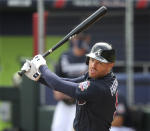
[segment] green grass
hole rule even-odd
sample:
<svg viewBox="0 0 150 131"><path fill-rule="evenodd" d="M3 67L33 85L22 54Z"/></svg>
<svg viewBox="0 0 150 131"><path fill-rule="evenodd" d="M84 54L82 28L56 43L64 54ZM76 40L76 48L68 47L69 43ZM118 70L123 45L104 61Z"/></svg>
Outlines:
<svg viewBox="0 0 150 131"><path fill-rule="evenodd" d="M32 46L33 41L32 36L8 36L2 37L1 35L0 40L0 85L12 85L12 80L13 74L17 72L21 68L21 64L20 59L23 58L32 58L33 48L33 44ZM68 45L69 44L66 44L64 45L54 52L49 56L46 57L47 63L50 68L53 69L53 66L58 59L60 55L63 51L67 49ZM48 50L49 49L59 41L61 40L62 36L48 36L46 39L46 50Z"/></svg>

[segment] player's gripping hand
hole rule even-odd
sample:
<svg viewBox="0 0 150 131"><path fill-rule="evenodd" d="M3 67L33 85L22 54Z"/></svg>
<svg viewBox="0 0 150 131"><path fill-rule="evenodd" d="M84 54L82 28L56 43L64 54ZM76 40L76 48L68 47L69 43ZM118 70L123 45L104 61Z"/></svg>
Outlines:
<svg viewBox="0 0 150 131"><path fill-rule="evenodd" d="M26 60L26 61L23 66L22 65L21 71L25 70L27 72L30 70L31 66L30 62L31 63L29 60Z"/></svg>
<svg viewBox="0 0 150 131"><path fill-rule="evenodd" d="M26 71L25 74L29 79L36 81L38 81L38 79L39 79L41 75L40 72L39 73L35 66L32 62L33 61L26 60L26 61L23 66L22 65L21 71L25 70Z"/></svg>
<svg viewBox="0 0 150 131"><path fill-rule="evenodd" d="M35 65L36 68L39 72L39 67L42 65L46 65L46 61L43 57L43 56L39 54L37 55L33 58L31 62Z"/></svg>

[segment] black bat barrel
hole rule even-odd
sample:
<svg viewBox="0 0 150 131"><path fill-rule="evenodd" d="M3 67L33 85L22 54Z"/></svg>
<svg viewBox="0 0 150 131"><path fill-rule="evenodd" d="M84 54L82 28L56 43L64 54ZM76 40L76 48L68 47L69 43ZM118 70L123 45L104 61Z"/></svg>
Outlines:
<svg viewBox="0 0 150 131"><path fill-rule="evenodd" d="M43 54L43 57L46 57L47 56L62 45L67 41L68 41L69 38L75 35L80 33L81 32L85 30L91 25L97 21L105 15L107 11L107 8L104 6L103 6L100 8L91 15L77 26L72 30L60 41L53 47L49 50Z"/></svg>

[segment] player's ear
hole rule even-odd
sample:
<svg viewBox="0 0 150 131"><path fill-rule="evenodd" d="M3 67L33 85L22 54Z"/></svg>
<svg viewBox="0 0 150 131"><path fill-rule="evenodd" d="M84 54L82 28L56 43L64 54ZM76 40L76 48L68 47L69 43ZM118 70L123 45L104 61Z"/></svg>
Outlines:
<svg viewBox="0 0 150 131"><path fill-rule="evenodd" d="M112 68L114 67L114 63L108 63L109 67Z"/></svg>

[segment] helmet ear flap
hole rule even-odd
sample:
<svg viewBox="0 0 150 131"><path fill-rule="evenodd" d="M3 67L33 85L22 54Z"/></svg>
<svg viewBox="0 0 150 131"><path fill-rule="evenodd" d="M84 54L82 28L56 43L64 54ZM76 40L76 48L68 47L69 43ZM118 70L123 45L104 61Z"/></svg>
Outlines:
<svg viewBox="0 0 150 131"><path fill-rule="evenodd" d="M89 65L89 57L86 57L86 64Z"/></svg>

